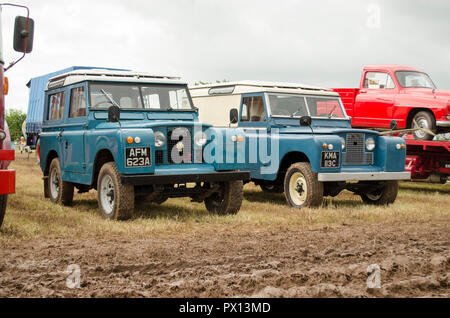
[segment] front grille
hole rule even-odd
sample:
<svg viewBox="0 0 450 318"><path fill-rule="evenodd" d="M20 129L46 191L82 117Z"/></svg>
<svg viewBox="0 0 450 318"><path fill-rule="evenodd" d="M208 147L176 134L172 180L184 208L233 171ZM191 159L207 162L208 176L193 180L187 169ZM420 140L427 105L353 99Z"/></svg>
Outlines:
<svg viewBox="0 0 450 318"><path fill-rule="evenodd" d="M155 164L158 165L164 164L164 151L162 150L156 150L155 153Z"/></svg>
<svg viewBox="0 0 450 318"><path fill-rule="evenodd" d="M191 132L188 128L184 127L175 127L167 132L167 140L168 162L171 164L188 163L192 163L192 138Z"/></svg>
<svg viewBox="0 0 450 318"><path fill-rule="evenodd" d="M343 156L342 161L343 165L373 165L374 158L373 157L373 152L365 152L365 135L361 133L349 133L346 137L346 151L342 153Z"/></svg>

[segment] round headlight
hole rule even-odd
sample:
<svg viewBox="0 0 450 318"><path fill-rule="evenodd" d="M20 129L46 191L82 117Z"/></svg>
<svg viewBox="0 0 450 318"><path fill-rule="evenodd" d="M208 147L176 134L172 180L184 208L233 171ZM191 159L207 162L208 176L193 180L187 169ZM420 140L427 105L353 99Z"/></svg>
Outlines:
<svg viewBox="0 0 450 318"><path fill-rule="evenodd" d="M366 141L366 148L369 152L370 151L374 150L376 145L374 139L372 138L368 138Z"/></svg>
<svg viewBox="0 0 450 318"><path fill-rule="evenodd" d="M344 150L346 146L346 142L345 138L341 137L340 138L342 146L342 150Z"/></svg>
<svg viewBox="0 0 450 318"><path fill-rule="evenodd" d="M203 132L197 132L194 137L195 144L200 147L204 146L205 145L207 141L207 137L205 133Z"/></svg>
<svg viewBox="0 0 450 318"><path fill-rule="evenodd" d="M158 147L162 147L165 143L166 139L164 134L161 132L155 132L154 136L155 138L155 146Z"/></svg>
<svg viewBox="0 0 450 318"><path fill-rule="evenodd" d="M0 141L4 140L6 137L6 133L4 131L0 130Z"/></svg>

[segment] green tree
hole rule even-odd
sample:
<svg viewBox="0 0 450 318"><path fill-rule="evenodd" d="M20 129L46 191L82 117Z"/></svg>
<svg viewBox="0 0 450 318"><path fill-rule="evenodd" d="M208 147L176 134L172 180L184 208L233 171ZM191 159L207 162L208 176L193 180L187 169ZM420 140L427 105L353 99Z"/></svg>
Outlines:
<svg viewBox="0 0 450 318"><path fill-rule="evenodd" d="M22 125L26 118L26 114L21 111L22 110L14 109L10 109L6 111L6 115L5 118L8 124L10 132L11 140L15 141L19 140L22 135Z"/></svg>

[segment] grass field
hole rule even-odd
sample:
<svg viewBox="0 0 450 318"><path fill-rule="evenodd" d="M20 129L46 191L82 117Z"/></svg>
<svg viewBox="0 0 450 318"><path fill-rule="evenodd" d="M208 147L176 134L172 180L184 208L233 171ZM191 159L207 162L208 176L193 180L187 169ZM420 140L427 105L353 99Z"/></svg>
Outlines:
<svg viewBox="0 0 450 318"><path fill-rule="evenodd" d="M154 235L172 235L183 232L193 232L209 230L218 231L258 232L284 230L309 230L327 227L339 227L343 225L397 223L412 221L416 222L449 219L450 213L450 184L402 183L397 201L389 207L377 207L364 205L359 197L349 192L345 192L334 198L326 198L322 208L297 210L287 206L283 195L278 194L268 195L252 184L246 185L244 202L239 214L231 216L217 216L208 214L203 204L191 203L189 199L170 199L161 205L143 203L137 205L135 216L132 220L124 222L108 221L102 219L98 211L96 191L92 190L87 194L75 195L73 207L65 207L54 204L43 197L43 186L41 170L34 160L34 154L28 160L26 155L17 154L17 159L10 167L17 170L17 185L16 194L9 197L9 205L0 237L0 242L11 240L37 238L72 237L82 238L95 237L113 237L144 238Z"/></svg>

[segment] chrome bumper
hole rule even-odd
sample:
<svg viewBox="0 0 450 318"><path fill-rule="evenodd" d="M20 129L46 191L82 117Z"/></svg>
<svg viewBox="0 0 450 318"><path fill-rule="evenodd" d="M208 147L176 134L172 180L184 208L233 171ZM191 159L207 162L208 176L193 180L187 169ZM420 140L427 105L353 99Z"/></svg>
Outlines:
<svg viewBox="0 0 450 318"><path fill-rule="evenodd" d="M436 122L436 126L441 127L450 127L450 120L446 121L438 121Z"/></svg>
<svg viewBox="0 0 450 318"><path fill-rule="evenodd" d="M341 173L318 173L318 181L322 182L343 181L374 181L397 180L411 180L411 172L379 172L347 173L343 172Z"/></svg>

